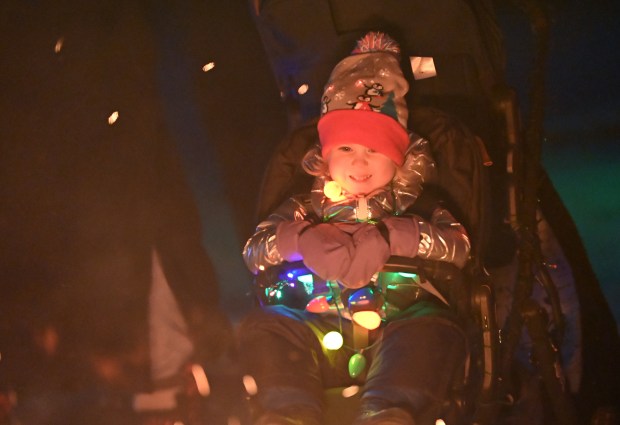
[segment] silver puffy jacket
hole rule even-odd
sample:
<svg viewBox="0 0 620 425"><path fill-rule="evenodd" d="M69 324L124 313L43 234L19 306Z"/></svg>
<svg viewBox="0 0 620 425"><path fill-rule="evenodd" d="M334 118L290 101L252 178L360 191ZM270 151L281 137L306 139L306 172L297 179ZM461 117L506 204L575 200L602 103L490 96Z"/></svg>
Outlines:
<svg viewBox="0 0 620 425"><path fill-rule="evenodd" d="M412 134L412 141L404 163L389 186L364 198L350 198L337 202L332 202L323 195L323 187L327 177L317 177L311 193L292 197L288 199L262 222L258 225L255 233L247 242L243 251L243 258L250 271L255 274L272 266L280 264L284 261L277 248L276 229L280 222L305 220L313 223L328 222L348 222L365 221L376 222L390 215L405 215L408 208L414 203L421 191L424 183L433 180L435 173L435 164L430 153L430 149L426 140ZM437 206L428 221L416 215L412 216L419 224L421 238L417 256L421 258L450 262L462 268L469 257L470 241L464 228L447 209Z"/></svg>

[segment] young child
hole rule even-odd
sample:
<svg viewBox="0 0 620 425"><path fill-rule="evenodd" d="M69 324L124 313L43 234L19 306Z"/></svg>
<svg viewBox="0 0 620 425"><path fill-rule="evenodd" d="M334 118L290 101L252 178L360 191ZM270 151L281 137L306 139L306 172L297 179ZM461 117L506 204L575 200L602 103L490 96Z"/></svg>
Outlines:
<svg viewBox="0 0 620 425"><path fill-rule="evenodd" d="M454 375L463 368L466 356L465 337L455 321L444 297L431 283L418 279L403 291L393 290L388 294L370 290L384 303L380 309L381 324L366 330L364 347L359 346L359 327L343 309L342 299L360 289L377 287L378 275L390 256L416 257L450 263L462 268L468 259L470 244L465 230L441 204L421 191L424 183L433 177L434 165L427 141L411 134L406 129L408 113L404 98L409 87L399 65L399 46L383 33L369 33L359 41L355 50L335 67L325 88L322 112L318 125L320 144L306 154L303 164L305 170L316 177L311 193L297 195L287 200L262 223L246 244L243 255L247 265L254 274L283 263L301 261L320 278L338 283L340 301L318 296L304 310L278 305L265 305L250 314L240 328L239 341L243 365L257 383L256 402L261 407L254 424L321 424L324 388L363 384L360 410L355 424L413 424L416 417L438 407L445 398ZM338 331L344 336L344 348L328 351L320 342L329 331ZM363 366L351 369L351 361Z"/></svg>

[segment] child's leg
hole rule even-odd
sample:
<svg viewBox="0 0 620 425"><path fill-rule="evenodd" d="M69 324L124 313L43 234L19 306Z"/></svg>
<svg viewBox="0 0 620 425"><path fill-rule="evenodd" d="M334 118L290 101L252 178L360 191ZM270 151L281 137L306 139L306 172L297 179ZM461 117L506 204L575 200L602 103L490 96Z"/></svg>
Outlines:
<svg viewBox="0 0 620 425"><path fill-rule="evenodd" d="M361 412L357 423L362 424L383 423L387 414L394 423L411 424L411 418L407 417L406 412L414 419L429 408L439 407L446 398L455 373L465 366L466 354L466 341L462 330L451 320L435 315L396 321L387 326L370 369L362 398Z"/></svg>
<svg viewBox="0 0 620 425"><path fill-rule="evenodd" d="M255 397L261 411L268 415L276 414L297 420L301 424L321 424L324 383L322 376L334 363L334 359L327 359L318 338L333 326L330 322L318 316L280 306L273 306L254 312L248 316L240 328L239 339L239 351L245 371L255 379L258 391ZM346 374L346 363L335 368Z"/></svg>

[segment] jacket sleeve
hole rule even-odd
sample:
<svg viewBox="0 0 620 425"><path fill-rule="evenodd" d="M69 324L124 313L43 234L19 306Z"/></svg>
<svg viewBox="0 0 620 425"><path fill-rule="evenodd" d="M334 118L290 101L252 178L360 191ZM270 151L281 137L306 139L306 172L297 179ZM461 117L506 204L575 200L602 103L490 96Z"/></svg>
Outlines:
<svg viewBox="0 0 620 425"><path fill-rule="evenodd" d="M432 213L429 221L416 216L418 221L420 242L418 248L418 257L427 259L443 261L452 263L462 269L469 257L471 247L469 238L463 225L456 220L448 210L442 207L436 207Z"/></svg>
<svg viewBox="0 0 620 425"><path fill-rule="evenodd" d="M281 222L288 221L301 221L309 219L310 203L309 199L298 197L292 197L279 206L276 210L257 226L255 233L249 238L244 247L242 255L248 269L254 274L269 267L281 264L284 260L277 248L276 233L276 229Z"/></svg>

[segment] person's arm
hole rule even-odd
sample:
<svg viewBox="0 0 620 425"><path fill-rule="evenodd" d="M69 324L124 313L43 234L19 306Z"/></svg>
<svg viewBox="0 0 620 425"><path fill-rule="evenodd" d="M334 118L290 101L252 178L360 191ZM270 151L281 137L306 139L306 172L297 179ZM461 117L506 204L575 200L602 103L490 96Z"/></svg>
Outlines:
<svg viewBox="0 0 620 425"><path fill-rule="evenodd" d="M302 258L294 258L294 254L280 251L288 251L287 246L280 246L285 239L293 238L296 229L298 235L301 230L310 224L307 220L310 206L306 200L297 198L289 198L256 227L256 232L246 242L242 255L248 269L254 274L285 261L294 261ZM281 243L278 243L278 228L281 223L289 223L285 226L280 226L280 234L284 231L287 235L280 235Z"/></svg>
<svg viewBox="0 0 620 425"><path fill-rule="evenodd" d="M422 258L450 262L461 268L465 265L470 253L470 241L465 229L452 215L447 209L439 206L433 210L429 221L418 215L398 216L385 218L382 222L387 230L386 234L389 242L391 255Z"/></svg>
<svg viewBox="0 0 620 425"><path fill-rule="evenodd" d="M306 267L319 276L327 280L339 280L346 274L350 267L354 256L355 245L354 238L348 233L335 224L325 223L314 223L318 220L314 214L310 214L311 209L310 202L307 198L292 198L287 201L257 227L257 231L247 242L243 252L243 256L246 264L252 273L257 274L261 271L284 262L303 261Z"/></svg>
<svg viewBox="0 0 620 425"><path fill-rule="evenodd" d="M449 211L441 207L437 207L433 213L430 221L419 220L420 237L420 241L418 249L418 257L449 262L454 264L461 269L468 259L471 247L469 238L465 229L452 215Z"/></svg>

